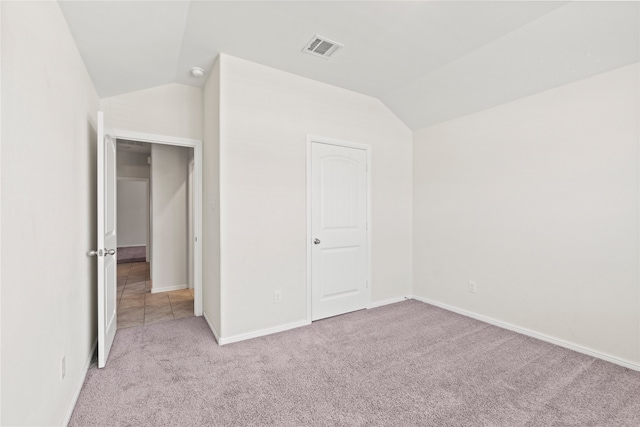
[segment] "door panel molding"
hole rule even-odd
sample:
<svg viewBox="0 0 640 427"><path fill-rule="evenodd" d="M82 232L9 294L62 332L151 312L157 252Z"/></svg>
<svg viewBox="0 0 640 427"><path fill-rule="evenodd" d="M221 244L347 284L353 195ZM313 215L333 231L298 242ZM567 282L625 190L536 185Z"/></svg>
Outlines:
<svg viewBox="0 0 640 427"><path fill-rule="evenodd" d="M371 177L372 169L372 149L370 145L366 144L323 137L315 135L306 134L306 176L307 242L306 246L307 250L307 320L310 324L313 318L312 311L313 292L312 285L312 252L313 248L312 207L312 150L313 144L322 144L362 150L366 152L366 247L366 288L367 308L370 304L371 298L371 265L372 241L371 237L372 223L372 181Z"/></svg>

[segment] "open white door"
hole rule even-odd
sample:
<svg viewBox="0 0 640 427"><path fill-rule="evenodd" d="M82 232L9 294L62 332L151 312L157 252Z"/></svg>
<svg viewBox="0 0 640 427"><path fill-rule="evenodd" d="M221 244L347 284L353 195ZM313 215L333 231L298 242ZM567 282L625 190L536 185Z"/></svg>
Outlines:
<svg viewBox="0 0 640 427"><path fill-rule="evenodd" d="M117 246L116 223L116 188L117 184L116 165L116 140L106 131L103 112L98 111L97 124L97 205L98 249L94 252L98 259L98 368L104 367L115 336L117 325L116 303L117 287L117 269L116 250Z"/></svg>

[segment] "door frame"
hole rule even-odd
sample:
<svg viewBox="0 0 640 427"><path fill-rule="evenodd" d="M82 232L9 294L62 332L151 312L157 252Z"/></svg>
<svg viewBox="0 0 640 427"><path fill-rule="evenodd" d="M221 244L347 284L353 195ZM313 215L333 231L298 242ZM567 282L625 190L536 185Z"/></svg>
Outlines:
<svg viewBox="0 0 640 427"><path fill-rule="evenodd" d="M367 200L366 204L367 214L366 244L367 256L366 255L367 308L370 304L372 291L371 268L371 255L372 241L371 237L372 225L372 179L371 181L372 167L371 163L372 155L372 145L347 141L307 134L306 137L306 191L307 231L306 235L307 239L306 247L307 251L306 287L307 293L307 322L312 323L312 215L312 144L316 143L364 150L366 153L366 184Z"/></svg>
<svg viewBox="0 0 640 427"><path fill-rule="evenodd" d="M192 242L194 250L193 266L194 270L194 316L202 316L203 310L202 256L202 198L203 180L202 167L203 163L202 152L202 140L176 137L131 131L120 129L113 129L115 139L123 139L158 144L192 148L194 149L194 182L193 229L194 241Z"/></svg>

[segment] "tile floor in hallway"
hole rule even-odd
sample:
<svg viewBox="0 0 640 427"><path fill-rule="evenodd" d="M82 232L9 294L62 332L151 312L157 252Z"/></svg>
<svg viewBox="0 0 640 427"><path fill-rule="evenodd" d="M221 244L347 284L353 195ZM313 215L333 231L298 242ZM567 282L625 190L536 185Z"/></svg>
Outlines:
<svg viewBox="0 0 640 427"><path fill-rule="evenodd" d="M117 308L118 320L118 329L144 325L192 316L194 315L193 296L193 289L188 289L158 293L151 293L151 285L149 263L143 262L134 263L118 264L117 269L117 294L118 304Z"/></svg>

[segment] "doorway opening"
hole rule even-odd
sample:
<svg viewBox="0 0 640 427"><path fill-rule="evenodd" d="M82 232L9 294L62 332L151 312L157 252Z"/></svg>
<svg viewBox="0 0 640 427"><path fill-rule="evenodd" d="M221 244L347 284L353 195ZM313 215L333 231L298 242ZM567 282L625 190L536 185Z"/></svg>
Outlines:
<svg viewBox="0 0 640 427"><path fill-rule="evenodd" d="M117 139L117 233L118 237L117 260L117 297L118 329L152 324L194 315L193 244L193 172L194 148Z"/></svg>
<svg viewBox="0 0 640 427"><path fill-rule="evenodd" d="M200 204L201 174L197 167L201 141L186 140L114 130L117 149L117 231L118 235L117 262L117 329L152 324L202 314L200 267L200 255L198 236L201 226L197 208Z"/></svg>

